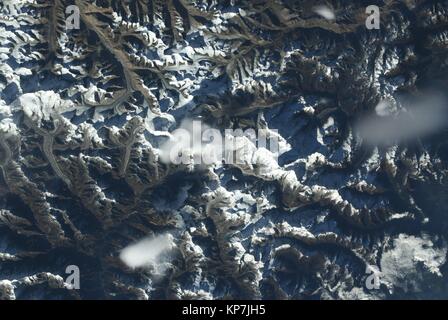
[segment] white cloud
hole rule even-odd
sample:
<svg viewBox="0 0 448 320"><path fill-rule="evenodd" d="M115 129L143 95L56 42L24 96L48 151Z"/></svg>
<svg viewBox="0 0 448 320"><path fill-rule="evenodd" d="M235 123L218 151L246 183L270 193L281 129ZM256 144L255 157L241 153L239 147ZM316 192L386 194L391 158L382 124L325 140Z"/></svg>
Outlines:
<svg viewBox="0 0 448 320"><path fill-rule="evenodd" d="M384 100L383 100L376 106L375 110L377 115L382 117L391 115L393 112L393 105L390 101Z"/></svg>
<svg viewBox="0 0 448 320"><path fill-rule="evenodd" d="M146 238L123 249L120 254L120 258L129 268L135 268L153 266L157 268L159 264L163 264L167 253L173 249L175 245L171 234L164 234L151 238Z"/></svg>
<svg viewBox="0 0 448 320"><path fill-rule="evenodd" d="M318 14L324 18L328 20L333 20L336 18L334 13L333 10L328 7L324 5L318 5L320 6L315 6L313 9L314 12Z"/></svg>

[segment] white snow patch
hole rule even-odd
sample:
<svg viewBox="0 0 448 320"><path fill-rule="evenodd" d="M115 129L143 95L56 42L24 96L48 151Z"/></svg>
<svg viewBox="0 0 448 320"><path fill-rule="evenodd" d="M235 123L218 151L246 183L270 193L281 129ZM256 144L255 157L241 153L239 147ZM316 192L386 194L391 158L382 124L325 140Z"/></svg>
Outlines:
<svg viewBox="0 0 448 320"><path fill-rule="evenodd" d="M422 238L403 234L400 234L398 238L394 239L394 247L384 252L381 259L381 273L380 277L382 282L386 284L391 290L394 286L399 287L406 291L418 292L426 285L431 286L426 282L431 279L442 277L442 275L439 268L445 263L446 259L447 250L446 246L436 247L428 235L423 235Z"/></svg>
<svg viewBox="0 0 448 320"><path fill-rule="evenodd" d="M38 91L33 93L26 93L19 97L18 101L18 105L29 118L38 123L42 120L50 120L51 116L55 115L70 111L74 109L74 105L72 101L66 100L61 99L58 93L51 91Z"/></svg>

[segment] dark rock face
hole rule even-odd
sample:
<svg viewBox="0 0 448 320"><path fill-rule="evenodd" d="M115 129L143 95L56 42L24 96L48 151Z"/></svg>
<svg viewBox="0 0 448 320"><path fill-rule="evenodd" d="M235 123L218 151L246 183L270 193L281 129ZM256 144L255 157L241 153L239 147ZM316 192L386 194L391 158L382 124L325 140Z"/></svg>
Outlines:
<svg viewBox="0 0 448 320"><path fill-rule="evenodd" d="M447 169L448 1L425 0L393 1L304 1L82 0L41 0L33 4L6 0L0 3L0 248L0 299L335 299L448 298L447 239L448 230ZM248 139L237 140L247 148L242 157L253 161L241 164L216 162L206 165L194 161L178 165L161 160L164 148L174 130L194 118L215 129L264 129L272 135L277 130L282 152L276 161L269 152L256 150ZM380 9L380 29L366 28L366 6L375 5ZM80 277L79 290L69 287L67 266L77 266ZM79 9L79 28L66 29L66 20Z"/></svg>

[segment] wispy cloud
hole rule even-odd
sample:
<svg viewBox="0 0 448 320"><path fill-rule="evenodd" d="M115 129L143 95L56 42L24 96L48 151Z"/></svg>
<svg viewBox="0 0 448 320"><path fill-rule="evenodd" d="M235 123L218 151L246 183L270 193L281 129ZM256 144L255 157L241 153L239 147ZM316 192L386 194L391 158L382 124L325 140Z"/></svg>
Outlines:
<svg viewBox="0 0 448 320"><path fill-rule="evenodd" d="M356 128L359 135L368 143L375 145L385 145L422 138L428 135L436 133L448 126L448 114L447 101L440 94L428 94L413 101L407 101L399 102L405 107L399 110L392 102L386 101L382 101L376 108L376 114L365 118L358 122Z"/></svg>

